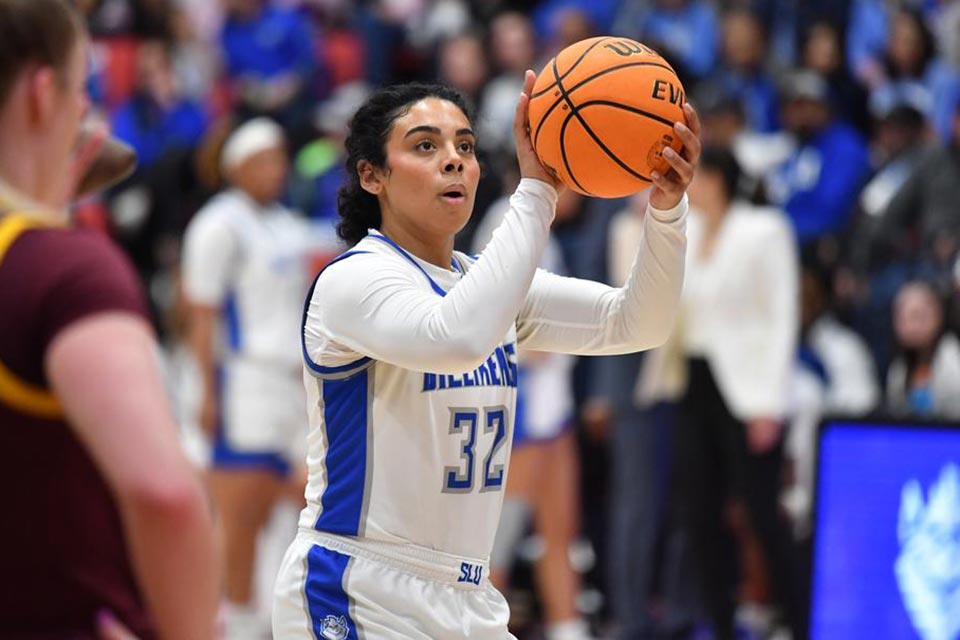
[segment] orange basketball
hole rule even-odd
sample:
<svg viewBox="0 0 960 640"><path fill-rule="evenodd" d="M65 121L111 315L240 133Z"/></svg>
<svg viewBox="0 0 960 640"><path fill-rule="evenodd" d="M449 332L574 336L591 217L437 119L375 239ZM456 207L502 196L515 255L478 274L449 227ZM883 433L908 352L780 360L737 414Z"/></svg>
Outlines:
<svg viewBox="0 0 960 640"><path fill-rule="evenodd" d="M653 169L665 174L669 167L661 152L668 145L678 152L683 144L672 127L676 121L685 122L682 109L685 99L684 90L673 69L659 54L639 42L619 37L597 37L578 42L562 50L539 74L529 103L529 118L534 148L543 164L554 171L566 185L585 195L610 198L631 195L649 186Z"/></svg>

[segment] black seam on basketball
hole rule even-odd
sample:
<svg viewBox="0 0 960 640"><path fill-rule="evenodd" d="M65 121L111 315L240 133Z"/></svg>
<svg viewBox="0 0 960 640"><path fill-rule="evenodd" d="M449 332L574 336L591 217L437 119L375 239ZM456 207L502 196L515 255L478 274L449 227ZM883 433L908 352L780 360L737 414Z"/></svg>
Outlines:
<svg viewBox="0 0 960 640"><path fill-rule="evenodd" d="M600 105L612 107L618 109L624 110L653 119L671 128L674 126L674 122L656 114L632 107L624 104L606 100L593 100L584 103L577 106L577 112L582 111L586 106Z"/></svg>
<svg viewBox="0 0 960 640"><path fill-rule="evenodd" d="M605 154L631 175L637 178L649 182L653 181L638 173L626 164L614 154L592 130L583 118L579 113L580 107L575 106L569 98L562 84L559 80L555 61L554 63L554 74L558 79L557 85L561 93L562 98L569 104L571 112L568 115L561 130L562 132L571 117L576 117L586 132L602 150ZM568 173L578 186L582 187L573 174L567 162L563 135L561 133L560 142L561 154L567 167ZM587 193L591 193L584 189Z"/></svg>
<svg viewBox="0 0 960 640"><path fill-rule="evenodd" d="M669 70L673 72L672 68L655 62L631 62L608 68L594 74L582 80L567 91L567 95L571 94L579 88L599 77L611 72L624 68L646 66L652 66ZM543 124L554 109L564 101L564 97L560 96L547 110L541 118L534 133L533 140L534 148L538 141L538 137ZM554 74L557 78L555 60L555 58L554 61ZM557 86L556 84L551 86ZM557 79L562 80L562 78Z"/></svg>
<svg viewBox="0 0 960 640"><path fill-rule="evenodd" d="M567 77L571 73L593 48L610 39L610 37L604 37L599 39L585 50L581 54L565 73L560 78L561 80ZM550 91L556 86L556 82L537 92L533 93L530 97L531 100L541 96Z"/></svg>
<svg viewBox="0 0 960 640"><path fill-rule="evenodd" d="M572 107L571 112L564 121L560 129L559 142L561 157L568 174L574 182L581 192L591 195L591 192L584 188L573 172L568 160L565 148L565 130L569 120L575 111ZM561 93L562 99L566 99L566 94L559 76L555 57L552 66L556 81L556 85Z"/></svg>

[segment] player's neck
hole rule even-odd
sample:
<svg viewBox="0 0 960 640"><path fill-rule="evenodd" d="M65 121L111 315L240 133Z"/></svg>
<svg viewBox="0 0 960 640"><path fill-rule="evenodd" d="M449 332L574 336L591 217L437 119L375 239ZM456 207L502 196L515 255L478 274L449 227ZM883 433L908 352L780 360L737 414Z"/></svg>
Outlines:
<svg viewBox="0 0 960 640"><path fill-rule="evenodd" d="M408 228L389 220L384 220L380 230L383 235L392 240L409 253L422 260L445 269L449 269L451 264L453 251L453 237L437 239L430 238L419 232Z"/></svg>
<svg viewBox="0 0 960 640"><path fill-rule="evenodd" d="M0 211L6 211L15 210L53 213L60 208L47 197L46 183L43 179L42 172L32 170L31 164L9 150L23 148L13 144L5 144L0 151Z"/></svg>

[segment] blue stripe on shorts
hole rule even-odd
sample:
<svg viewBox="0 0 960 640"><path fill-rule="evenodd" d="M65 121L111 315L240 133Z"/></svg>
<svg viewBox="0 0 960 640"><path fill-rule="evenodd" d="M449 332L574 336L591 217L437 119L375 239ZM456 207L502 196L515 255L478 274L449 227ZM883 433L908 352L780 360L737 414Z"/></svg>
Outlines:
<svg viewBox="0 0 960 640"><path fill-rule="evenodd" d="M349 609L349 598L343 586L343 577L351 557L315 544L307 554L307 575L304 589L307 601L309 614L315 637L319 640L359 640L355 623L351 617Z"/></svg>

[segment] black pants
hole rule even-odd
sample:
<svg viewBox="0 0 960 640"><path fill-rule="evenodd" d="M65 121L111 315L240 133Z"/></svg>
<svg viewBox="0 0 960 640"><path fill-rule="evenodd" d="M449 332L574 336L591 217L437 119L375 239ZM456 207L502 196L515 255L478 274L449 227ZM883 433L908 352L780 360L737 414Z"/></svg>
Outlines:
<svg viewBox="0 0 960 640"><path fill-rule="evenodd" d="M676 521L689 541L692 561L697 573L701 603L718 640L733 638L739 571L739 551L724 518L730 497L739 497L745 505L753 528L760 541L774 589L796 640L805 639L798 589L797 557L785 519L781 516L778 499L782 482L783 443L763 454L754 454L748 451L745 424L733 417L722 398L708 363L701 359L690 359L688 390L681 404L675 443Z"/></svg>

